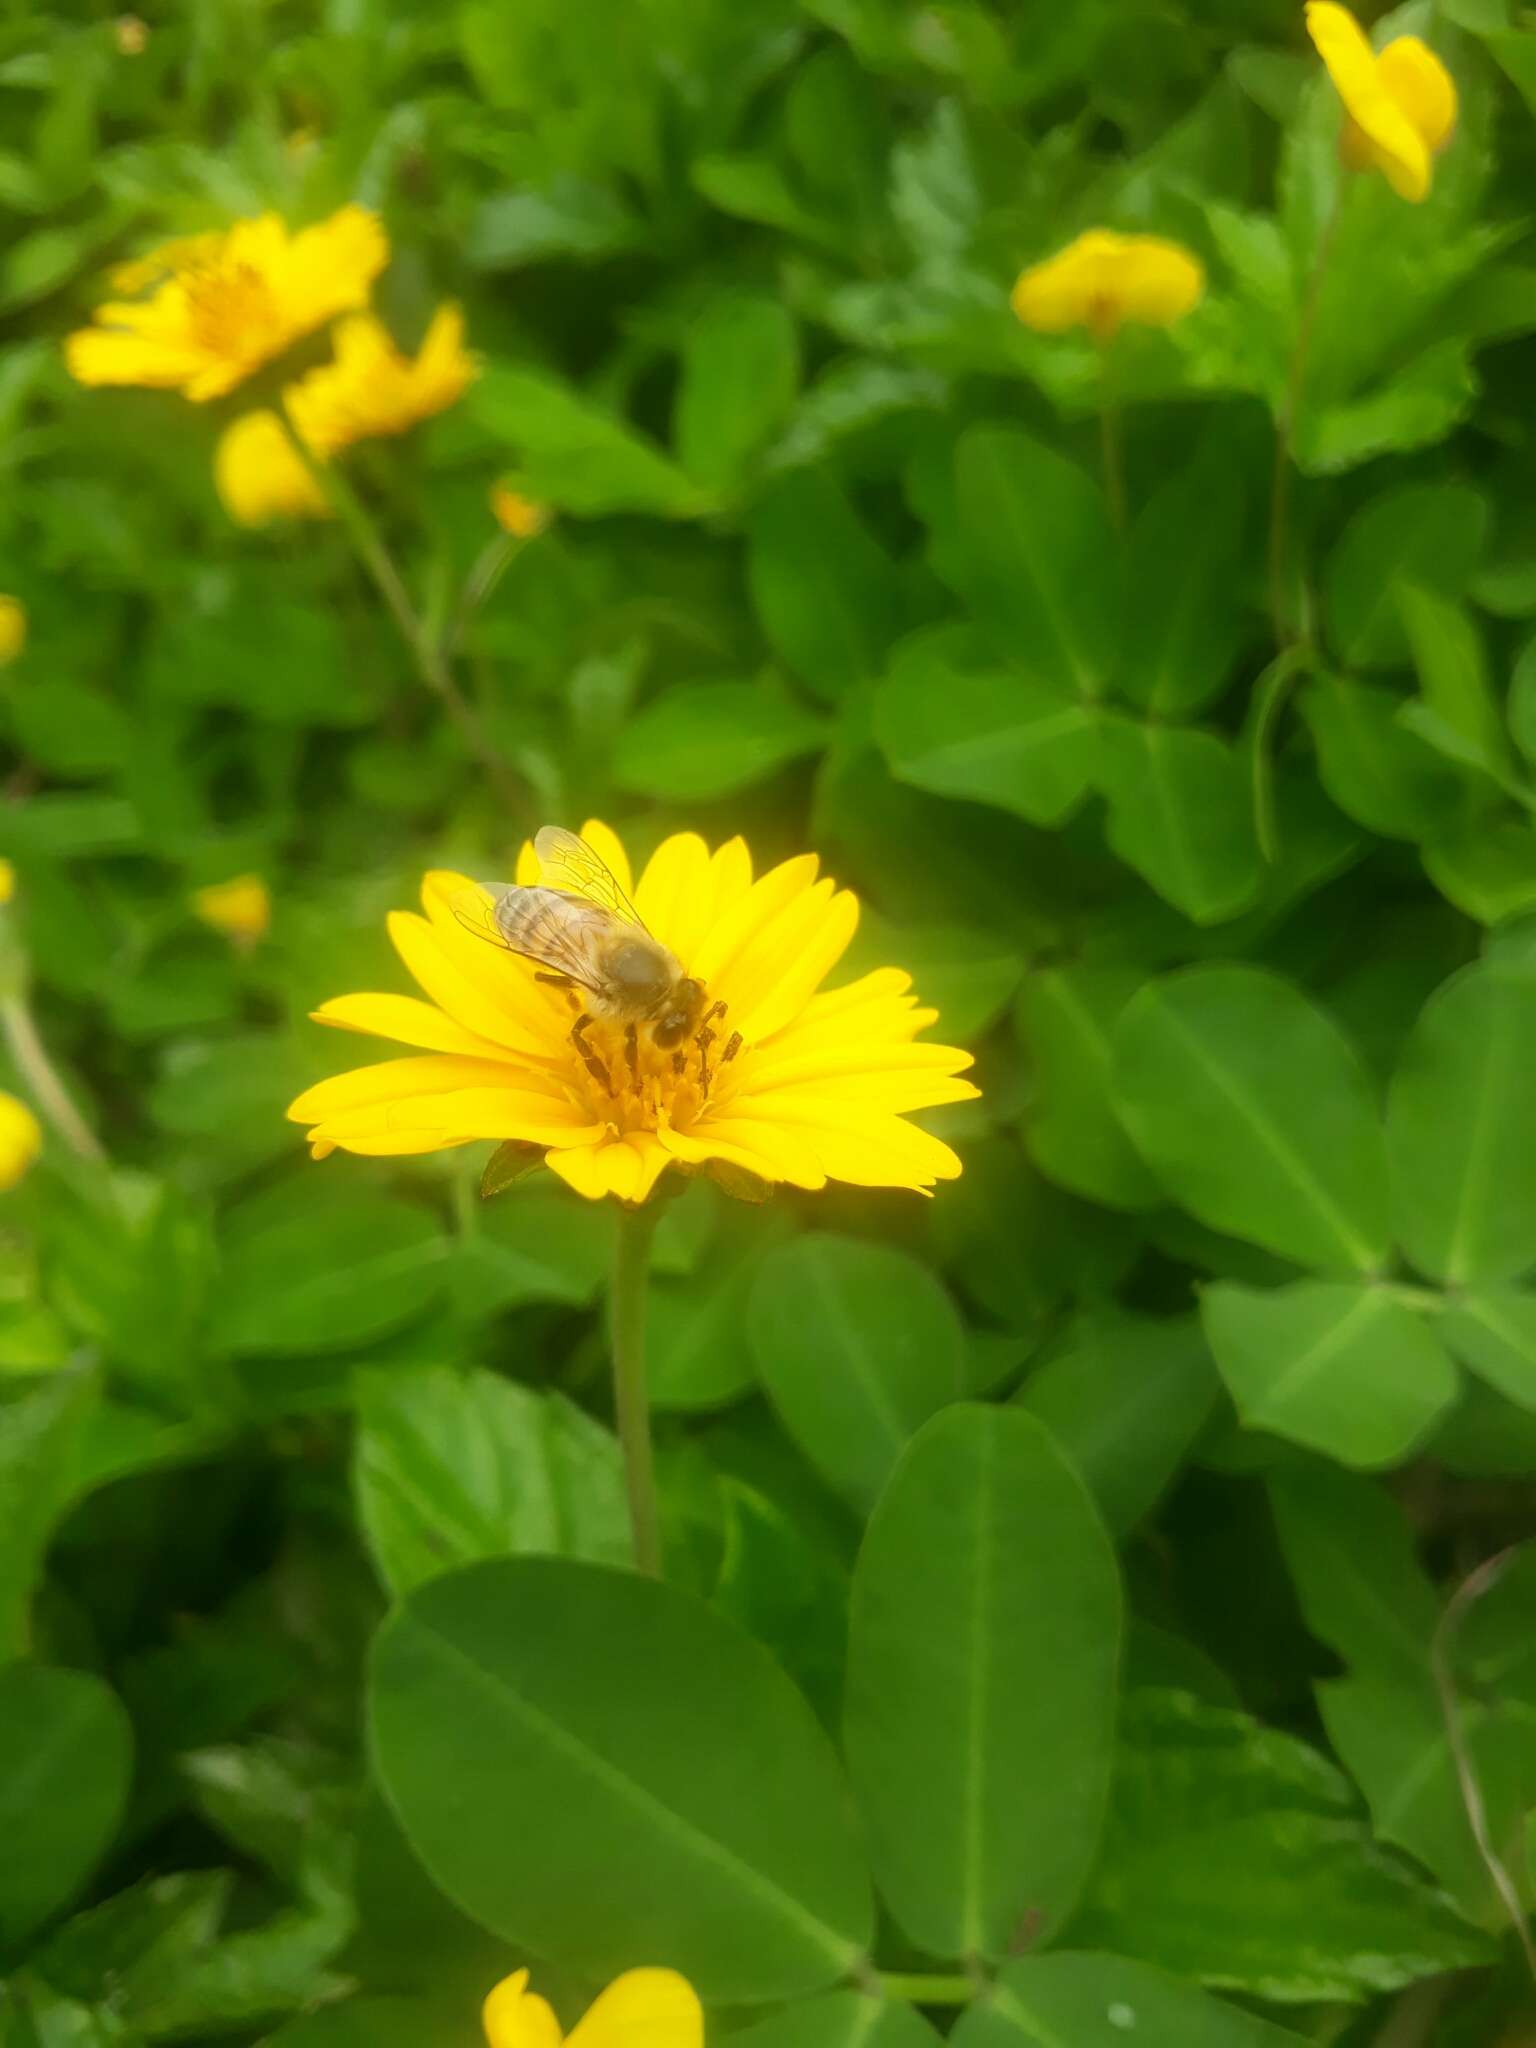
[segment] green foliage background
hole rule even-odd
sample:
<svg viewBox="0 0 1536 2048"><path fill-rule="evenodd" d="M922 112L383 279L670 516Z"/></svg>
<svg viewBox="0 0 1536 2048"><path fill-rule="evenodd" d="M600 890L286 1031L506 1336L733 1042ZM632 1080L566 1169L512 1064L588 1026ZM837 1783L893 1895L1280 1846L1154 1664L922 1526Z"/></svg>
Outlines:
<svg viewBox="0 0 1536 2048"><path fill-rule="evenodd" d="M201 0L152 11L137 55L103 8L22 5L0 19L0 581L27 604L31 639L0 685L10 762L0 823L40 1025L113 1163L86 1170L55 1141L0 1221L0 2036L29 2048L271 2037L292 2048L472 2041L484 1990L523 1959L569 2020L612 1971L671 1962L761 2048L916 2048L953 2024L962 2048L1257 2048L1294 2039L1481 2045L1527 2038L1532 1986L1466 1811L1473 1779L1508 1883L1528 1902L1536 1783L1536 1570L1523 1550L1446 1616L1454 1589L1529 1530L1536 1455L1536 239L1536 28L1507 0L1405 6L1460 83L1462 124L1422 207L1360 178L1346 196L1297 422L1290 593L1300 646L1278 663L1264 580L1274 422L1337 169L1338 107L1287 0L629 0ZM978 1060L983 1100L935 1119L967 1167L933 1202L843 1192L746 1211L696 1184L662 1223L651 1312L669 1583L630 1576L599 1313L613 1220L540 1179L481 1206L477 1159L305 1162L283 1104L340 1058L306 1011L391 974L381 921L432 864L503 873L527 830L599 812L643 852L671 828L746 834L762 862L814 845L868 905L854 965L902 962ZM462 300L485 373L454 413L352 465L436 627L490 537L489 486L508 473L558 511L471 626L461 669L516 784L510 801L471 762L333 529L233 529L210 484L222 408L69 385L57 351L113 260L265 206L310 220L355 197L381 210L395 249L379 303L408 342L443 296ZM1119 544L1098 481L1099 366L1087 341L1026 334L1006 305L1016 270L1099 223L1175 235L1207 262L1208 297L1178 328L1116 343L1132 522ZM246 955L195 923L188 892L248 869L272 882L272 934Z"/></svg>

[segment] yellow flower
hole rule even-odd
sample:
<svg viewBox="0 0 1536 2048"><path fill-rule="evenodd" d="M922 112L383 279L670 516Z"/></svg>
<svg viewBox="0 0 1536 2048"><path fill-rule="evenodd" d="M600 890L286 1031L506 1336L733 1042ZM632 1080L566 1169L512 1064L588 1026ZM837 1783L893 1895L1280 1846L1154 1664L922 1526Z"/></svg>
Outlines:
<svg viewBox="0 0 1536 2048"><path fill-rule="evenodd" d="M401 354L385 327L371 314L357 314L339 323L334 336L334 362L312 371L284 394L289 415L308 446L328 454L364 439L404 433L420 421L452 406L477 373L475 360L463 347L463 318L458 306L445 305L435 314L414 360Z"/></svg>
<svg viewBox="0 0 1536 2048"><path fill-rule="evenodd" d="M0 1091L0 1191L9 1190L22 1179L42 1151L43 1133L36 1117L27 1105L11 1094Z"/></svg>
<svg viewBox="0 0 1536 2048"><path fill-rule="evenodd" d="M369 287L388 257L387 239L375 214L349 204L326 221L292 235L275 213L240 221L223 233L169 244L116 280L120 289L141 289L161 279L145 300L109 302L97 309L95 326L76 332L64 342L68 366L75 379L87 385L129 385L177 389L194 402L220 397L297 340L341 313L366 304Z"/></svg>
<svg viewBox="0 0 1536 2048"><path fill-rule="evenodd" d="M609 827L592 820L583 833L651 933L705 989L699 1031L667 1051L612 1017L593 1016L573 1043L581 997L460 921L466 902L482 917L489 900L458 874L429 873L422 888L425 915L394 913L389 930L398 953L430 1000L376 993L336 997L314 1013L317 1021L418 1047L421 1053L321 1080L289 1107L319 1159L337 1148L374 1156L426 1152L486 1139L519 1141L544 1150L546 1164L586 1197L643 1202L669 1164L689 1170L711 1166L815 1190L830 1180L924 1191L961 1170L950 1147L906 1120L908 1112L977 1095L959 1072L972 1064L968 1052L916 1039L938 1014L917 1004L906 972L884 967L838 989L820 988L854 936L857 900L818 875L815 855L794 857L754 880L750 852L739 837L712 851L692 832L668 837L633 884L627 854ZM542 868L528 846L518 862L519 884L538 882Z"/></svg>
<svg viewBox="0 0 1536 2048"><path fill-rule="evenodd" d="M242 945L251 945L265 935L270 923L271 903L268 887L260 876L248 874L195 890L190 899L193 912L201 921Z"/></svg>
<svg viewBox="0 0 1536 2048"><path fill-rule="evenodd" d="M1450 142L1459 109L1455 84L1440 60L1418 37L1406 36L1390 41L1378 55L1349 10L1328 0L1311 0L1306 9L1306 28L1346 109L1340 148L1349 168L1378 168L1399 195L1412 202L1422 201L1431 189L1433 158Z"/></svg>
<svg viewBox="0 0 1536 2048"><path fill-rule="evenodd" d="M703 2018L698 1998L686 1979L672 1970L640 1967L623 1973L605 1988L566 2037L548 2001L526 1990L529 1972L521 1968L497 1984L483 2003L482 2019L489 2048L563 2048L606 2048L703 2048Z"/></svg>
<svg viewBox="0 0 1536 2048"><path fill-rule="evenodd" d="M8 904L14 899L16 884L16 876L14 866L9 860L0 859L0 907Z"/></svg>
<svg viewBox="0 0 1536 2048"><path fill-rule="evenodd" d="M114 23L114 40L118 52L125 56L139 56L147 48L149 37L148 27L140 17L130 13L119 16Z"/></svg>
<svg viewBox="0 0 1536 2048"><path fill-rule="evenodd" d="M24 650L27 638L28 620L25 607L17 597L0 594L0 667L4 667L18 658Z"/></svg>
<svg viewBox="0 0 1536 2048"><path fill-rule="evenodd" d="M1167 327L1194 308L1204 289L1204 268L1194 254L1177 243L1156 236L1122 234L1105 228L1084 232L1064 250L1020 274L1010 300L1020 322L1042 333L1058 333L1086 325L1100 342L1108 342L1125 322Z"/></svg>
<svg viewBox="0 0 1536 2048"><path fill-rule="evenodd" d="M222 501L233 519L247 526L260 526L278 518L330 517L332 511L326 496L296 452L276 414L265 410L239 416L223 431L215 455L215 482Z"/></svg>
<svg viewBox="0 0 1536 2048"><path fill-rule="evenodd" d="M506 532L516 538L526 540L545 532L551 521L552 513L548 505L530 498L511 487L504 479L494 485L490 494L490 506L494 517Z"/></svg>

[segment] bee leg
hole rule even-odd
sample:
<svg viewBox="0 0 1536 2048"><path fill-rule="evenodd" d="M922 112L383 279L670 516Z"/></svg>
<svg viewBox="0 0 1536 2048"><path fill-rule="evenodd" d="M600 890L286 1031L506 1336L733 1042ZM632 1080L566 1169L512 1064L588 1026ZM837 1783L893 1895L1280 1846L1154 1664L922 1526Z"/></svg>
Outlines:
<svg viewBox="0 0 1536 2048"><path fill-rule="evenodd" d="M717 1000L704 1014L699 1021L701 1029L710 1026L717 1017L724 1018L727 1012L728 1006L723 1000Z"/></svg>
<svg viewBox="0 0 1536 2048"><path fill-rule="evenodd" d="M725 1065L734 1059L741 1048L743 1041L742 1034L738 1031L734 1031L728 1041L722 1055L721 1065Z"/></svg>
<svg viewBox="0 0 1536 2048"><path fill-rule="evenodd" d="M675 1075L681 1076L685 1069L685 1058L681 1051L675 1051L672 1056L672 1067Z"/></svg>
<svg viewBox="0 0 1536 2048"><path fill-rule="evenodd" d="M573 1008L580 1010L580 999L576 992L575 985L568 976L557 972L547 971L534 971L534 980L562 990L566 995Z"/></svg>
<svg viewBox="0 0 1536 2048"><path fill-rule="evenodd" d="M592 1020L584 1011L577 1019L569 1035L588 1071L610 1097L616 1094L611 1077L605 1064L596 1052L586 1043L584 1035Z"/></svg>
<svg viewBox="0 0 1536 2048"><path fill-rule="evenodd" d="M625 1035L625 1053L633 1084L638 1087L640 1080L640 1070L637 1033L637 1026L632 1021L627 1027Z"/></svg>
<svg viewBox="0 0 1536 2048"><path fill-rule="evenodd" d="M700 1072L700 1087L707 1093L711 1079L708 1057L709 1050L717 1035L705 1022L695 1035L695 1043L699 1050Z"/></svg>

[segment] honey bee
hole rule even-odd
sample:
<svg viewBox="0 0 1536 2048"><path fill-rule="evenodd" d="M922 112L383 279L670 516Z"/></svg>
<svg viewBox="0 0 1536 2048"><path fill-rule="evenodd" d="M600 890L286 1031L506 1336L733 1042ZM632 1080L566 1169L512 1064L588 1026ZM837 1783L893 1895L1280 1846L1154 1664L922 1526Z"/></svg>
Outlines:
<svg viewBox="0 0 1536 2048"><path fill-rule="evenodd" d="M569 1035L591 1071L613 1093L610 1075L583 1035L596 1018L624 1025L631 1073L638 1073L637 1031L643 1027L655 1048L672 1054L680 1072L682 1046L691 1036L698 1045L704 1078L713 1017L725 1013L723 1003L705 1010L707 991L647 929L607 865L578 835L554 825L540 828L533 843L546 879L537 885L504 885L460 899L453 907L462 924L506 950L537 963L543 980L582 991L586 1002Z"/></svg>

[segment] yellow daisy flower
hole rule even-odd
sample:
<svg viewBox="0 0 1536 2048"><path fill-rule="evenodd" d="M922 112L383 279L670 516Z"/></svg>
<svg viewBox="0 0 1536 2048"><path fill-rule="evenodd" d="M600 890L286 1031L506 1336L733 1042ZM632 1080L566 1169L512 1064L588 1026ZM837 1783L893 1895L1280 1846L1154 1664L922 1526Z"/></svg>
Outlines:
<svg viewBox="0 0 1536 2048"><path fill-rule="evenodd" d="M276 414L265 410L239 416L223 431L214 458L215 485L226 509L236 522L257 528L279 518L330 517L332 509L322 489L300 458Z"/></svg>
<svg viewBox="0 0 1536 2048"><path fill-rule="evenodd" d="M563 2048L623 2048L703 2048L703 2015L697 1995L685 1977L665 1968L636 1968L622 1974L602 1991L567 2037L547 2001L526 1989L530 1972L520 1969L497 1984L483 2003L482 2020L489 2048Z"/></svg>
<svg viewBox="0 0 1536 2048"><path fill-rule="evenodd" d="M1204 290L1204 268L1191 251L1172 241L1150 235L1127 235L1105 229L1092 229L1047 260L1022 272L1011 294L1012 309L1023 324L1042 333L1059 333L1085 325L1099 342L1107 342L1127 322L1158 326L1169 326L1196 306Z"/></svg>
<svg viewBox="0 0 1536 2048"><path fill-rule="evenodd" d="M248 874L195 890L190 899L194 914L204 923L241 945L249 946L264 936L270 924L271 908L270 892L261 876Z"/></svg>
<svg viewBox="0 0 1536 2048"><path fill-rule="evenodd" d="M0 668L19 658L25 648L28 629L28 619L26 609L21 600L13 596L0 594Z"/></svg>
<svg viewBox="0 0 1536 2048"><path fill-rule="evenodd" d="M1307 30L1345 107L1345 121L1340 144L1342 158L1351 169L1379 169L1400 197L1420 203L1431 190L1433 159L1450 141L1458 115L1456 85L1440 60L1417 36L1405 36L1391 41L1377 55L1360 25L1346 8L1326 0L1311 0L1306 9Z"/></svg>
<svg viewBox="0 0 1536 2048"><path fill-rule="evenodd" d="M404 357L381 322L370 313L357 314L339 323L334 334L334 362L311 371L284 394L288 414L308 447L329 454L364 439L404 433L420 421L452 406L478 372L475 360L463 347L463 315L456 305L445 305L436 312L415 358Z"/></svg>
<svg viewBox="0 0 1536 2048"><path fill-rule="evenodd" d="M16 885L16 874L14 866L8 859L0 859L0 907L9 904L15 895Z"/></svg>
<svg viewBox="0 0 1536 2048"><path fill-rule="evenodd" d="M373 993L336 997L314 1013L317 1021L419 1047L420 1053L321 1080L289 1107L319 1159L338 1148L372 1156L422 1153L481 1140L519 1141L544 1151L545 1163L585 1197L644 1202L667 1166L743 1171L764 1181L818 1190L829 1180L925 1191L962 1170L951 1148L906 1120L908 1112L974 1097L966 1051L917 1039L938 1013L919 1007L906 972L884 967L840 988L821 988L855 934L857 899L818 874L815 855L795 857L754 879L751 855L739 837L711 851L695 833L675 834L658 848L635 883L623 845L601 821L588 822L582 837L626 907L701 990L687 1031L667 1045L661 1026L627 1027L538 963L486 942L498 932L488 893L456 873L429 873L422 890L425 915L394 913L389 935L428 999ZM599 882L575 887L567 867L549 868L526 846L518 863L518 885L558 882L562 892L601 905L614 899Z"/></svg>
<svg viewBox="0 0 1536 2048"><path fill-rule="evenodd" d="M30 1108L14 1095L0 1091L0 1191L10 1190L23 1178L42 1150L43 1134L38 1120Z"/></svg>
<svg viewBox="0 0 1536 2048"><path fill-rule="evenodd" d="M129 290L162 279L144 300L108 302L97 309L94 326L69 335L64 345L70 374L86 385L125 385L175 389L197 402L222 396L297 340L336 316L366 304L370 285L388 258L388 241L375 214L350 204L324 222L293 234L275 213L237 222L224 233L169 244L129 271Z"/></svg>

